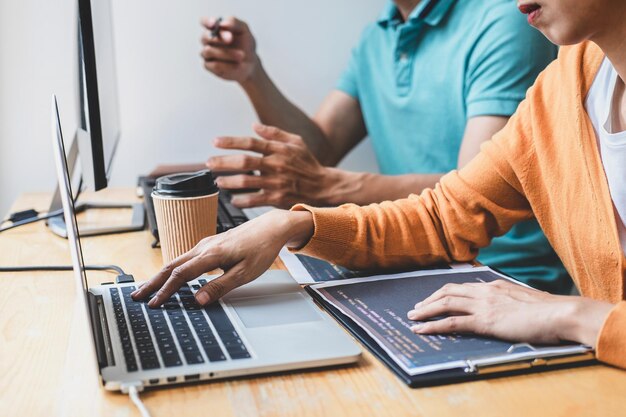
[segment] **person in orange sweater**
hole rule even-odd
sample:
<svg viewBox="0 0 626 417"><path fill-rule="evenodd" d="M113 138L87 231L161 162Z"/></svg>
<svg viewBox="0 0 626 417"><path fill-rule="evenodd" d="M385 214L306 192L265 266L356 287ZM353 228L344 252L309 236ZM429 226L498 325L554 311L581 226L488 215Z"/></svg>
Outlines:
<svg viewBox="0 0 626 417"><path fill-rule="evenodd" d="M504 234L516 223L535 216L583 296L558 296L502 281L483 284L446 285L406 314L417 323L412 329L418 333L471 332L514 341L555 343L563 340L584 343L596 348L597 359L626 369L626 257L626 85L626 4L620 0L544 0L532 2L518 1L519 10L554 43L571 46L562 48L558 58L542 73L504 129L482 146L481 153L461 170L448 173L434 188L401 200L362 207L349 204L334 208L315 208L298 204L289 211L273 211L226 233L202 240L195 248L172 262L132 295L138 300L158 290L149 307L159 306L186 281L219 267L226 271L195 294L200 305L210 303L236 287L249 282L267 270L284 244L301 252L353 268L421 266L436 262L469 261L496 236ZM443 315L448 317L427 323L423 320Z"/></svg>

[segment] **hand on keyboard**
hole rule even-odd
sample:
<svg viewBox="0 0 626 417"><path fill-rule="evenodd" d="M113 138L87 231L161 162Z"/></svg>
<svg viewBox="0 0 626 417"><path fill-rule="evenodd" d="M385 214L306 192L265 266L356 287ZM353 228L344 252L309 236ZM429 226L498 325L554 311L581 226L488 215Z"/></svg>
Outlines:
<svg viewBox="0 0 626 417"><path fill-rule="evenodd" d="M131 294L134 300L143 299L156 292L155 296L148 302L149 307L159 307L166 301L185 283L205 273L220 268L224 271L223 275L207 283L195 295L197 303L205 305L217 300L232 290L255 279L270 267L283 245L302 246L313 234L313 216L307 211L290 212L279 210L275 210L226 232L203 239L190 251L173 260L151 279Z"/></svg>

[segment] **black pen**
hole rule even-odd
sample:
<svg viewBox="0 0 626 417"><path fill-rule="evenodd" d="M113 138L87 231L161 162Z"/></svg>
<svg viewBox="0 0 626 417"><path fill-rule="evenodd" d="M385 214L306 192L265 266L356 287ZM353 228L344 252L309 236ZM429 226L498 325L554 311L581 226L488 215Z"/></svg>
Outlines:
<svg viewBox="0 0 626 417"><path fill-rule="evenodd" d="M211 30L211 37L214 38L219 38L220 36L220 23L222 22L222 18L220 17L219 17L214 24Z"/></svg>

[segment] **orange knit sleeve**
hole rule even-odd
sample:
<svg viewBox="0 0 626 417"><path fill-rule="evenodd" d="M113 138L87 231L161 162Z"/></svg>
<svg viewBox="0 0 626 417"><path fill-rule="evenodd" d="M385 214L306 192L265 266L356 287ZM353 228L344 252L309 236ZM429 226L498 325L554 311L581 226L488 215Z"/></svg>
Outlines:
<svg viewBox="0 0 626 417"><path fill-rule="evenodd" d="M446 174L434 190L427 189L420 195L411 195L405 199L360 207L350 203L336 208L315 208L305 205L296 205L291 210L307 210L312 213L315 224L314 235L299 252L327 260L350 268L363 269L386 267L405 267L425 265L440 262L467 262L477 257L479 248L487 246L492 238L506 233L515 223L532 217L532 212L522 190L515 165L524 166L525 162L511 165L510 160L520 161L532 154L526 147L530 141L519 141L524 125L515 115L498 138L484 144L479 155L463 169Z"/></svg>
<svg viewBox="0 0 626 417"><path fill-rule="evenodd" d="M609 314L600 332L597 343L596 350L597 358L601 361L626 369L626 301L622 301L615 306Z"/></svg>

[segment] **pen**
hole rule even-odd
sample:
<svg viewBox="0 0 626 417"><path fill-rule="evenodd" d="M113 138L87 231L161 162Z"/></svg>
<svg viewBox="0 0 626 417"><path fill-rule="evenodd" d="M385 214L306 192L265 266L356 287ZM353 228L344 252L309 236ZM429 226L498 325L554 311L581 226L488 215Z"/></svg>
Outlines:
<svg viewBox="0 0 626 417"><path fill-rule="evenodd" d="M214 38L219 38L220 36L220 24L223 18L219 17L214 24L211 30L211 37Z"/></svg>

